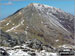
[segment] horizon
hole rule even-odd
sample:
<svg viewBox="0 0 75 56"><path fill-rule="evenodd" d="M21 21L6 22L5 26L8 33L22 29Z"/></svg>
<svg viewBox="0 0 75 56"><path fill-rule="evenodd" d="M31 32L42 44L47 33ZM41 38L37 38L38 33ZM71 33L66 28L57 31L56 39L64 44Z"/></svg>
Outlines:
<svg viewBox="0 0 75 56"><path fill-rule="evenodd" d="M18 10L25 7L31 3L38 3L47 5L52 6L58 8L59 8L64 11L73 15L74 15L74 1L73 0L71 1L50 1L46 0L49 2L43 1L36 1L32 0L34 1L30 1L24 0L26 1L1 1L0 4L0 10L1 8L0 13L1 11L0 16L0 20L2 20L6 18L14 13ZM9 8L10 8L10 9L9 10Z"/></svg>

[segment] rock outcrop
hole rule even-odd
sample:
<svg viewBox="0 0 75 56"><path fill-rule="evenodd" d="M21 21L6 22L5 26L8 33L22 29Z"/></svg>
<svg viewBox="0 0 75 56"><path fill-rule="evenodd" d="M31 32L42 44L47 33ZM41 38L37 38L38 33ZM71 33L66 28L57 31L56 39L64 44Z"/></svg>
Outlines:
<svg viewBox="0 0 75 56"><path fill-rule="evenodd" d="M10 55L6 52L8 51L6 51L2 48L0 48L0 56L8 56Z"/></svg>

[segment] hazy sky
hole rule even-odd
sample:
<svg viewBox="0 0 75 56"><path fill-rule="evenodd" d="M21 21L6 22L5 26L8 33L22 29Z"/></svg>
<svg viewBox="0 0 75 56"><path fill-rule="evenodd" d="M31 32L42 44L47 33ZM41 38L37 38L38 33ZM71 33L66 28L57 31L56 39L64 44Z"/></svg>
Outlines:
<svg viewBox="0 0 75 56"><path fill-rule="evenodd" d="M41 0L22 0L24 1L18 0L20 1L11 0L7 1L9 0L0 0L0 20L1 20L7 17L15 12L19 9L27 6L28 4L33 3L39 3L49 5L54 7L59 8L65 11L66 12L70 13L74 15L74 0L57 0L59 1L55 0L57 1L53 0L43 0L45 1Z"/></svg>

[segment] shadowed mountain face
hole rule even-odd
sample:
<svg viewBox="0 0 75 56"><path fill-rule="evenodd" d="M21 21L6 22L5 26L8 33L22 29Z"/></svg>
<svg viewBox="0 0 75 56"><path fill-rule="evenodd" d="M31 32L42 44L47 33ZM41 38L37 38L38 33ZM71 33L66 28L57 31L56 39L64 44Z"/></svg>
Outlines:
<svg viewBox="0 0 75 56"><path fill-rule="evenodd" d="M60 9L45 5L35 3L31 3L33 4L30 4L26 7L19 10L15 13L7 18L1 21L0 22L1 26L0 24L0 29L1 29L6 32L8 32L11 36L12 37L16 39L20 38L20 40L26 42L24 41L28 39L32 39L34 38L40 40L45 44L50 44L54 46L58 46L64 44L74 44L74 35L73 37L74 29L74 16L70 14L65 12Z"/></svg>

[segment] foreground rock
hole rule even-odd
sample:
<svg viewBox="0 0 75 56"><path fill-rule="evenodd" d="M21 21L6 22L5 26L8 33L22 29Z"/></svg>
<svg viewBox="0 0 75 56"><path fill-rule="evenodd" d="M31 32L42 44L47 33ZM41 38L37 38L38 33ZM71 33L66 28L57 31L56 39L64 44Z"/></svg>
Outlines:
<svg viewBox="0 0 75 56"><path fill-rule="evenodd" d="M2 48L0 48L0 56L9 56L7 52Z"/></svg>
<svg viewBox="0 0 75 56"><path fill-rule="evenodd" d="M1 47L1 49L0 49L0 56L4 56L5 55L5 56L58 56L58 54L57 53L50 50L53 50L53 47L50 46L49 45L45 45L40 41L37 39L28 40L26 41L27 42L21 45L15 46L14 47ZM4 49L6 49L4 50ZM8 54L10 54L8 55ZM6 50L6 51L5 50Z"/></svg>
<svg viewBox="0 0 75 56"><path fill-rule="evenodd" d="M25 44L21 46L16 46L12 48L7 49L7 53L9 53L9 56L57 56L59 55L55 52L56 53L50 52L48 52L44 50L39 50L41 51L27 47L27 45ZM6 48L5 46L4 48Z"/></svg>
<svg viewBox="0 0 75 56"><path fill-rule="evenodd" d="M26 42L27 46L29 46L31 48L38 49L42 49L42 47L43 43L40 41L36 39L32 39L34 40L29 40Z"/></svg>
<svg viewBox="0 0 75 56"><path fill-rule="evenodd" d="M33 40L27 40L26 43L28 47L35 49L42 50L51 51L55 50L53 49L55 48L50 45L44 45L40 40L36 39L31 39Z"/></svg>
<svg viewBox="0 0 75 56"><path fill-rule="evenodd" d="M54 51L56 50L51 46L47 45L42 45L44 44L40 41L36 39L32 39L34 40L29 40L24 44L12 47L1 47L0 52L0 56L60 56L59 52L58 51ZM66 47L61 46L64 48ZM35 48L34 49L34 47L35 47ZM39 51L39 49L40 49L40 50ZM52 52L52 50L53 50L53 51Z"/></svg>

